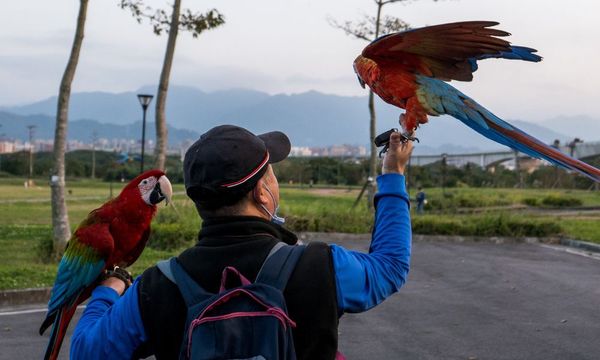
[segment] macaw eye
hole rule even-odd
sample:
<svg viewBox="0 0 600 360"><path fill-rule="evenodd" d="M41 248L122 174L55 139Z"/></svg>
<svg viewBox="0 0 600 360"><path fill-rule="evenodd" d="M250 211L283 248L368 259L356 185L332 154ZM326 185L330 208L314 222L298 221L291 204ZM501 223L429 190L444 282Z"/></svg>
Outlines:
<svg viewBox="0 0 600 360"><path fill-rule="evenodd" d="M144 185L148 184L148 179L147 181L146 179L142 181L143 186Z"/></svg>

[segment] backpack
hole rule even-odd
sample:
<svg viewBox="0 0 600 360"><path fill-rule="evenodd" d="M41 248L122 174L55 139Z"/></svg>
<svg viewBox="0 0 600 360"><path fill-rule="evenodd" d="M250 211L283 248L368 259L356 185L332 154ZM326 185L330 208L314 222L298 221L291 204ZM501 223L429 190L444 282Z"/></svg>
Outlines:
<svg viewBox="0 0 600 360"><path fill-rule="evenodd" d="M288 315L283 292L289 278L306 246L290 246L280 242L275 245L267 257L260 270L254 283L249 282L235 267L226 267L222 274L220 290L216 295L206 291L192 279L175 258L159 262L157 266L164 275L177 285L187 306L187 320L179 358L199 360L229 359L242 360L296 360L292 334L292 330L296 325ZM233 279L236 286L231 287Z"/></svg>

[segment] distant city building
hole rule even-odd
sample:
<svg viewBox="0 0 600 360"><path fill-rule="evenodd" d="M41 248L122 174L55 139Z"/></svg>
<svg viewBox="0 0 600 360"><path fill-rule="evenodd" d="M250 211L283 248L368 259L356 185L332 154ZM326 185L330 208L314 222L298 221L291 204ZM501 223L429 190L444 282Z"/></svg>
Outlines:
<svg viewBox="0 0 600 360"><path fill-rule="evenodd" d="M290 152L290 156L295 157L363 157L367 156L367 149L363 146L349 145L343 144L345 145L334 145L327 147L292 147Z"/></svg>
<svg viewBox="0 0 600 360"><path fill-rule="evenodd" d="M290 152L290 156L295 157L309 157L313 155L311 148L307 147L292 147Z"/></svg>
<svg viewBox="0 0 600 360"><path fill-rule="evenodd" d="M16 151L16 147L14 142L12 141L3 140L1 141L0 142L0 154L11 153L15 152Z"/></svg>

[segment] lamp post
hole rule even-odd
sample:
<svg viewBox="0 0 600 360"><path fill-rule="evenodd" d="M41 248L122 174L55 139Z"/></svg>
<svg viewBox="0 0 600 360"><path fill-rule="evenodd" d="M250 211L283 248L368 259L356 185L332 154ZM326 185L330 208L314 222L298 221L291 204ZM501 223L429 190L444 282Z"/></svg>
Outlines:
<svg viewBox="0 0 600 360"><path fill-rule="evenodd" d="M140 103L143 109L143 120L142 133L141 154L141 158L140 173L144 171L144 160L145 138L146 115L146 113L149 105L153 98L153 95L147 94L138 94L137 96Z"/></svg>
<svg viewBox="0 0 600 360"><path fill-rule="evenodd" d="M446 195L445 188L446 178L447 166L447 162L448 154L444 153L440 155L442 156L441 168L442 176L442 181L441 185L442 187L442 191L443 195Z"/></svg>
<svg viewBox="0 0 600 360"><path fill-rule="evenodd" d="M38 126L34 125L27 125L28 132L29 136L29 175L27 184L28 186L29 187L33 185L33 156L34 148L33 139L35 128Z"/></svg>

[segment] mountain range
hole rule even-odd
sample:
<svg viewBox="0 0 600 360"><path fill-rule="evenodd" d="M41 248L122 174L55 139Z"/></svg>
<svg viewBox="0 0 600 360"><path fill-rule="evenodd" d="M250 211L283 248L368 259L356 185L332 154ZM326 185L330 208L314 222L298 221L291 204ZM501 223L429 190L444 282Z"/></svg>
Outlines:
<svg viewBox="0 0 600 360"><path fill-rule="evenodd" d="M236 89L213 92L205 92L192 87L171 86L168 97L167 110L170 144L197 139L199 135L214 126L227 123L245 127L256 133L278 129L289 135L294 146L325 146L338 144L368 145L368 116L367 97L345 96L326 94L314 91L290 95L282 94L272 95L254 90ZM89 142L93 130L101 137L138 138L141 131L142 110L135 95L139 93L153 93L156 87L145 87L133 92L116 93L96 92L75 93L71 95L70 110L69 138ZM422 154L446 152L451 153L498 150L505 148L475 133L458 121L446 116L430 119L430 124L423 125L417 132L422 141L415 149L415 153ZM36 138L52 138L56 108L56 96L41 101L21 106L0 107L0 132L9 137L25 139L28 135L25 126L31 124L37 125ZM508 120L514 125L548 143L556 139L563 141L577 136L587 141L600 140L600 121L581 116L556 118L537 124L516 120ZM376 105L379 132L398 126L399 110L378 100ZM154 136L154 125L150 122L147 126L147 135L151 140ZM148 110L147 119L151 122L154 118L153 102Z"/></svg>

